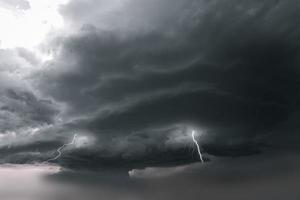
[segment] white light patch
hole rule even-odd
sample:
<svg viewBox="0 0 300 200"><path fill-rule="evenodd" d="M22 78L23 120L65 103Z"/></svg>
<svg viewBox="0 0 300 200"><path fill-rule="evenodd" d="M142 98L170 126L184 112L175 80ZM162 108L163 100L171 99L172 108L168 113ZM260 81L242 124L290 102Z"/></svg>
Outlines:
<svg viewBox="0 0 300 200"><path fill-rule="evenodd" d="M91 139L87 136L79 136L76 138L76 142L74 144L75 148L79 148L90 147L88 146L92 145L91 143Z"/></svg>
<svg viewBox="0 0 300 200"><path fill-rule="evenodd" d="M48 33L53 30L61 28L63 25L63 20L61 16L58 12L59 5L67 2L67 0L28 0L30 5L30 9L24 10L19 10L11 9L0 7L0 25L1 29L0 34L0 48L10 48L21 47L33 50L35 48L43 41Z"/></svg>

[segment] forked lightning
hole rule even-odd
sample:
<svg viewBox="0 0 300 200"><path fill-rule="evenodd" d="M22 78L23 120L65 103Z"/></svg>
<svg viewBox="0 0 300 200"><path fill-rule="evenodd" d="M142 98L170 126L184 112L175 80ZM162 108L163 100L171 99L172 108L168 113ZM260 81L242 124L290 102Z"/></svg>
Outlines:
<svg viewBox="0 0 300 200"><path fill-rule="evenodd" d="M61 151L66 147L70 145L71 145L75 144L76 140L77 134L74 134L72 141L70 143L64 144L60 147L57 149L58 155L53 158L47 160L46 162L54 161L58 159L62 154L62 153Z"/></svg>
<svg viewBox="0 0 300 200"><path fill-rule="evenodd" d="M202 156L199 145L196 139L195 138L195 130L193 130L192 133L192 137L193 141L195 144L196 145L199 156L201 162L203 163L204 161L202 157Z"/></svg>

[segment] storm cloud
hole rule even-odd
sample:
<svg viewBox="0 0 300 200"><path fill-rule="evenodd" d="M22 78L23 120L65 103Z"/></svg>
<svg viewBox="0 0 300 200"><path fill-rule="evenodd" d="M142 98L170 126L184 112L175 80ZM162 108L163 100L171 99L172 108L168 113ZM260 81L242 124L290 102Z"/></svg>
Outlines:
<svg viewBox="0 0 300 200"><path fill-rule="evenodd" d="M127 171L134 168L153 166L170 166L189 163L197 161L197 155L189 149L192 144L189 133L194 128L200 133L199 142L207 161L216 157L232 157L247 156L272 151L285 151L298 150L297 145L299 141L297 121L299 110L299 38L299 4L296 0L286 1L269 0L263 1L236 1L152 0L98 1L90 0L82 1L72 0L58 8L66 26L54 34L50 34L41 46L43 51L50 52L53 58L44 63L28 50L20 48L12 50L0 50L1 84L0 129L6 141L1 144L3 155L2 162L22 163L44 161L55 155L56 148L68 142L76 132L80 137L77 146L67 148L63 157L56 161L65 167L95 169L118 167Z"/></svg>
<svg viewBox="0 0 300 200"><path fill-rule="evenodd" d="M49 49L56 51L54 59L46 63L42 69L34 71L30 77L31 84L42 94L62 105L59 116L67 131L75 130L87 132L97 138L97 145L86 153L82 149L76 159L77 152L73 152L74 159L84 160L85 154L96 153L94 162L105 163L101 155L107 151L117 160L129 150L131 156L144 157L167 152L178 155L177 151L184 151L185 146L184 142L170 145L167 138L178 137L178 131L184 133L193 127L206 134L201 143L204 152L215 156L235 156L256 154L266 149L274 149L278 143L278 138L299 138L294 134L297 121L293 119L299 108L299 68L299 44L298 13L299 5L296 1L282 2L273 0L263 1L167 1L125 1L121 3L117 1L108 2L100 1L74 1L60 7L60 11L69 27L69 34L51 38ZM154 160L160 160L158 155Z"/></svg>

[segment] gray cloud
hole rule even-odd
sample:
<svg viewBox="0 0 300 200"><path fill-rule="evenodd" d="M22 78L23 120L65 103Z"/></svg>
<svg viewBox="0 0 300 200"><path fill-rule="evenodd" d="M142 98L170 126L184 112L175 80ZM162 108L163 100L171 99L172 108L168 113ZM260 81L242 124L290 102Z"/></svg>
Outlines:
<svg viewBox="0 0 300 200"><path fill-rule="evenodd" d="M27 77L39 63L31 52L24 49L0 49L0 66L1 70L0 75L0 127L0 146L2 154L0 162L3 163L9 162L10 159L21 163L29 160L22 157L26 157L32 160L36 157L37 153L35 148L29 148L29 146L36 142L42 142L53 139L56 135L52 135L39 134L55 123L56 123L59 112L58 107L53 100L41 96L40 93L32 88ZM24 156L28 152L29 152L28 156Z"/></svg>
<svg viewBox="0 0 300 200"><path fill-rule="evenodd" d="M299 74L298 65L299 46L297 42L299 35L297 27L298 3L292 2L279 2L270 0L265 2L255 1L233 1L229 3L224 1L201 2L187 1L176 1L168 12L170 2L146 1L130 1L123 4L115 2L109 3L88 1L84 2L73 1L61 8L61 12L67 21L86 27L71 36L59 38L60 44L60 52L53 62L49 63L46 70L37 73L35 84L44 93L53 97L56 101L65 103L68 107L64 114L65 120L71 119L70 126L91 131L101 139L106 134L109 139L113 135L129 135L134 131L141 134L150 130L158 129L163 136L171 134L163 128L170 126L176 127L176 123L206 128L208 137L202 141L203 151L216 155L229 156L247 155L257 153L270 144L273 137L278 134L285 138L285 131L277 131L280 127L298 107L299 89L298 78ZM106 22L117 29L103 29L100 17L103 13L94 11L100 7L106 15L116 23ZM134 31L127 34L128 30L117 23L117 21L125 16L113 14L125 11L130 26ZM132 144L144 143L141 138ZM133 151L143 152L143 146ZM156 7L159 14L152 12ZM147 148L151 148L151 144L146 144ZM146 13L141 11L147 7ZM85 12L88 8L92 12ZM158 142L153 140L153 144Z"/></svg>
<svg viewBox="0 0 300 200"><path fill-rule="evenodd" d="M77 140L71 145L62 150L62 157L49 164L51 172L57 165L63 167L61 173L48 177L51 185L38 184L44 189L61 189L44 196L27 197L31 199L83 199L97 199L101 196L106 199L257 199L299 199L297 184L299 180L299 102L299 36L299 3L295 0L288 1L206 0L130 0L118 1L72 0L59 8L65 23L64 32L54 32L41 46L43 51L53 53L53 59L44 63L30 50L21 48L0 50L0 164L33 164L21 171L33 178L31 167L44 167L45 161L57 155L57 148L69 142L77 133ZM200 163L191 138L191 130L195 130L206 163ZM0 6L7 8L30 9L24 1L0 1ZM13 187L0 181L1 197L7 198L5 190ZM23 190L10 190L7 194L25 198ZM34 195L33 187L28 183L28 195ZM9 170L13 175L15 170Z"/></svg>
<svg viewBox="0 0 300 200"><path fill-rule="evenodd" d="M298 3L294 1L280 2L273 0L263 1L181 1L141 1L131 0L122 2L86 1L73 0L59 8L69 32L44 43L54 53L54 59L40 66L41 62L29 51L22 49L14 51L3 51L0 66L3 72L3 97L1 111L3 115L2 131L25 128L40 127L38 140L22 142L13 154L29 152L27 159L32 160L30 156L38 141L45 146L41 153L41 157L46 159L57 146L68 140L74 132L89 136L87 140L93 143L89 148L70 149L59 162L63 165L73 167L92 168L123 165L126 169L134 166L165 165L174 165L196 161L197 157L185 148L190 142L188 132L192 127L205 134L200 142L208 160L210 155L221 156L241 156L261 153L267 149L274 149L279 146L287 146L288 141L298 141L297 132L298 93L299 59ZM22 79L16 79L16 74L22 74ZM15 81L7 81L10 76L15 77ZM286 145L279 142L286 141Z"/></svg>

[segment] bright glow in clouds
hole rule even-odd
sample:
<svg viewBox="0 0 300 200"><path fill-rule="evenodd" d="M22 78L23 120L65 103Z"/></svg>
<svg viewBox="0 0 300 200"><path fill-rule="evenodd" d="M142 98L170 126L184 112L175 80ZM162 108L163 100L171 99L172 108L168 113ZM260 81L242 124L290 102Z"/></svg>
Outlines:
<svg viewBox="0 0 300 200"><path fill-rule="evenodd" d="M193 130L192 133L192 137L193 141L195 144L196 145L199 156L200 159L202 163L204 162L202 156L199 145L196 139L195 138L195 130Z"/></svg>
<svg viewBox="0 0 300 200"><path fill-rule="evenodd" d="M76 148L83 148L91 146L92 144L91 138L87 136L79 136L76 138L76 142L74 144Z"/></svg>
<svg viewBox="0 0 300 200"><path fill-rule="evenodd" d="M21 47L29 49L33 49L37 47L51 30L58 29L63 26L63 18L59 15L58 10L59 5L67 2L67 0L27 0L30 4L30 9L26 10L14 10L7 8L0 8L0 25L1 29L0 34L0 42L1 40L0 48L8 48Z"/></svg>

